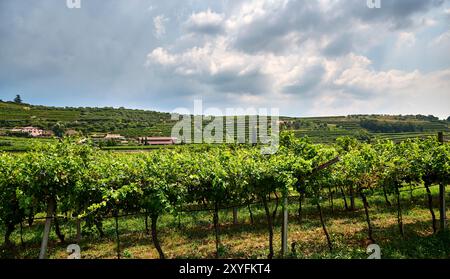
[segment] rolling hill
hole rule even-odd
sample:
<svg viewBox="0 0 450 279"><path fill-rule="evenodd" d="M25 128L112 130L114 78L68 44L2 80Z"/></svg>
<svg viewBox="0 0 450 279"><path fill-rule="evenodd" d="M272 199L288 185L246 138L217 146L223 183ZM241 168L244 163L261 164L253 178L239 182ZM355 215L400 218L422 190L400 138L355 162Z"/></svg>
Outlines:
<svg viewBox="0 0 450 279"><path fill-rule="evenodd" d="M170 113L132 109L106 107L102 108L88 107L55 107L7 102L0 102L0 133L14 127L29 126L35 126L50 130L57 122L66 129L73 129L88 135L95 133L117 133L131 138L141 136L170 136L171 129L175 123L170 117ZM340 136L353 136L363 139L374 137L402 140L407 138L434 135L439 131L449 132L449 121L441 120L433 116L413 115L350 115L348 116L316 117L280 117L282 129L293 130L297 136L309 136L314 142L323 143L330 143ZM202 125L208 125L207 120ZM248 128L248 122L246 122L246 128Z"/></svg>

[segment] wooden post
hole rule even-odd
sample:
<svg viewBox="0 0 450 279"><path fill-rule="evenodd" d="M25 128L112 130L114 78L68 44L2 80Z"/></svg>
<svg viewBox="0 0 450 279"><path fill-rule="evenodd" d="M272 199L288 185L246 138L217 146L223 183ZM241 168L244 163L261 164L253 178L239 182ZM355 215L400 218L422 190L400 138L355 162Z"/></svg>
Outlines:
<svg viewBox="0 0 450 279"><path fill-rule="evenodd" d="M76 228L77 232L76 239L77 243L80 243L81 239L81 219L77 219L76 222Z"/></svg>
<svg viewBox="0 0 450 279"><path fill-rule="evenodd" d="M54 205L53 200L49 200L48 206L45 224L43 236L41 244L40 254L39 255L39 259L45 259L47 247L48 245L48 240L51 227L51 223L53 216L53 211Z"/></svg>
<svg viewBox="0 0 450 279"><path fill-rule="evenodd" d="M238 216L237 207L233 207L233 224L236 225L238 224Z"/></svg>
<svg viewBox="0 0 450 279"><path fill-rule="evenodd" d="M321 165L314 169L313 168L312 175L313 175L321 170L322 170L340 161L340 157L338 156L333 159Z"/></svg>
<svg viewBox="0 0 450 279"><path fill-rule="evenodd" d="M285 194L283 198L283 218L282 227L281 238L282 242L281 249L281 253L282 257L285 257L286 254L288 249L287 241L288 235L288 201L287 194Z"/></svg>
<svg viewBox="0 0 450 279"><path fill-rule="evenodd" d="M440 219L440 230L444 232L447 228L446 214L445 195L445 186L443 183L439 183L439 199ZM442 145L444 142L444 137L443 132L439 132L438 135L438 140Z"/></svg>
<svg viewBox="0 0 450 279"><path fill-rule="evenodd" d="M287 250L288 228L288 194L286 193L283 197L283 218L281 236L282 245L281 246L281 254L284 258L286 254L288 249ZM313 175L322 170L340 161L339 155L333 159L321 165L314 169L313 170L311 175ZM318 207L320 210L320 206L318 203ZM327 235L327 240L329 237L327 233ZM321 209L320 212L321 214ZM325 226L324 229L325 231Z"/></svg>
<svg viewBox="0 0 450 279"><path fill-rule="evenodd" d="M441 183L439 186L440 196L440 229L441 231L445 231L447 228L446 214L445 195L445 185Z"/></svg>

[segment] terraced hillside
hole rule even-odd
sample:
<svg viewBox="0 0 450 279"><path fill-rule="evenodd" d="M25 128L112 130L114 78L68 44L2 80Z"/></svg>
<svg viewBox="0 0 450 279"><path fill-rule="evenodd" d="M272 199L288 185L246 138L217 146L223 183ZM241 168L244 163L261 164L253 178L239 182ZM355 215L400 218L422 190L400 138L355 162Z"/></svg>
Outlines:
<svg viewBox="0 0 450 279"><path fill-rule="evenodd" d="M332 142L338 137L343 136L353 136L363 140L371 138L386 138L399 141L409 138L435 136L437 132L442 132L447 133L450 131L449 126L450 122L445 120L440 120L434 116L412 115L403 116L395 115L351 115L349 116L323 117L305 118L283 118L287 123L286 128L293 130L297 136L308 136L315 142L327 143Z"/></svg>
<svg viewBox="0 0 450 279"><path fill-rule="evenodd" d="M67 129L74 129L86 134L97 132L109 132L120 133L128 137L133 137L143 135L165 135L170 134L170 130L174 123L170 119L170 114L152 111L137 110L121 108L116 109L108 107L104 108L95 108L85 107L77 108L67 107L63 108L59 107L53 107L39 106L24 104L18 104L7 102L0 102L0 128L11 128L19 126L35 126L47 129L51 129L56 123L60 123Z"/></svg>
<svg viewBox="0 0 450 279"><path fill-rule="evenodd" d="M79 107L51 107L9 102L0 102L0 134L11 128L31 125L51 130L58 122L65 129L75 129L86 135L94 133L118 133L126 137L132 138L140 136L169 136L175 121L171 120L169 113L132 109L107 107L103 108ZM353 136L363 140L376 137L398 140L415 137L423 137L435 135L438 131L449 132L449 121L439 119L433 116L413 115L406 116L396 115L352 115L348 116L314 117L280 117L281 129L294 131L298 137L309 136L314 142L323 143L329 143L341 136ZM247 140L251 129L247 118L244 124L237 124L235 119L235 127L245 128ZM202 122L204 128L211 120ZM0 140L5 142L5 137ZM196 129L192 128L192 133Z"/></svg>

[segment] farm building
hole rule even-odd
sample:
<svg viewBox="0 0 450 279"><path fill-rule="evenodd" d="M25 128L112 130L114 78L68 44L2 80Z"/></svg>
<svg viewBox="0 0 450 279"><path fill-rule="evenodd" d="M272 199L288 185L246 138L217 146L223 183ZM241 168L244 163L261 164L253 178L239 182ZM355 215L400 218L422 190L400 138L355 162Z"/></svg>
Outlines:
<svg viewBox="0 0 450 279"><path fill-rule="evenodd" d="M125 141L126 139L125 137L119 134L107 134L104 138L104 140L108 140L121 141Z"/></svg>
<svg viewBox="0 0 450 279"><path fill-rule="evenodd" d="M176 138L172 137L139 137L138 139L139 143L146 145L169 145L176 144Z"/></svg>
<svg viewBox="0 0 450 279"><path fill-rule="evenodd" d="M41 129L36 127L29 126L27 127L17 128L11 129L11 132L16 133L24 133L28 134L33 137L49 137L54 135L52 131L49 131Z"/></svg>

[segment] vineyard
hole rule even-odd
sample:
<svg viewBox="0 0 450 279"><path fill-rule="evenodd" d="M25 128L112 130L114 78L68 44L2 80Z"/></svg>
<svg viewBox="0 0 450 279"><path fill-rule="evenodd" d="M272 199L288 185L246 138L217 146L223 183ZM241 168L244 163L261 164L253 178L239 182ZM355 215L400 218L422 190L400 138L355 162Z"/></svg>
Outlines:
<svg viewBox="0 0 450 279"><path fill-rule="evenodd" d="M273 155L262 155L259 146L230 146L206 145L194 151L187 146L136 153L119 153L99 150L88 143L78 143L72 138L53 143L37 142L31 151L23 153L0 153L0 223L4 238L0 257L46 257L50 246L52 257L66 257L54 252L55 243L80 243L84 252L97 249L107 238L114 242L113 255L118 258L126 257L129 253L124 247L140 246L140 240L131 232L138 230L149 237L151 248L159 258L196 257L191 254L177 255L168 248L177 249L177 235L184 230L200 230L200 242L212 239L205 257L228 258L235 242L242 246L242 238L257 239L254 247L247 245L246 249L263 251L250 257L274 258L284 256L301 257L304 246L300 240L293 241L290 237L312 231L313 243L324 243L328 254L338 258L344 245L336 231L340 229L350 230L357 227L364 241L352 246L362 250L370 243L387 243L393 239L399 239L400 247L412 240L409 230L417 228L410 223L420 216L420 229L431 234L429 249L435 249L422 256L449 258L448 232L444 231L446 221L439 218L446 213L444 208L436 206L447 196L442 190L450 179L450 146L431 137L427 139L410 139L397 143L384 138L368 144L349 137L340 137L331 145L314 144L307 138L297 138L290 132L281 135L279 151ZM289 252L279 253L279 224L289 234L281 237L289 246ZM384 230L383 219L395 220L394 228ZM289 216L293 225L283 222ZM339 229L332 219L340 221ZM356 211L360 220L354 220ZM184 241L197 241L188 237Z"/></svg>
<svg viewBox="0 0 450 279"><path fill-rule="evenodd" d="M110 133L119 134L127 138L128 143L123 145L103 146L102 149L126 151L131 150L147 149L150 148L139 144L135 141L137 137L160 136L171 136L171 132L176 122L169 113L121 108L57 107L52 107L0 101L0 151L17 152L30 151L34 142L39 141L49 142L57 140L53 138L39 138L21 137L10 133L10 129L27 126L32 126L47 130L54 130L75 131L83 136L93 138ZM346 116L320 117L294 117L280 116L280 130L289 130L299 137L309 137L313 143L328 144L334 143L337 138L347 136L356 138L360 140L389 139L397 142L412 138L423 138L436 135L438 131L449 132L450 119L442 120L434 116L414 115L350 115ZM252 131L248 115L241 127L248 133ZM203 117L202 124L204 128L216 119ZM225 132L227 120L223 119ZM195 131L194 124L190 130ZM270 127L270 120L267 125Z"/></svg>

